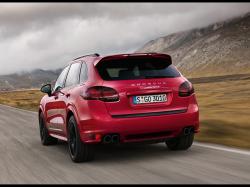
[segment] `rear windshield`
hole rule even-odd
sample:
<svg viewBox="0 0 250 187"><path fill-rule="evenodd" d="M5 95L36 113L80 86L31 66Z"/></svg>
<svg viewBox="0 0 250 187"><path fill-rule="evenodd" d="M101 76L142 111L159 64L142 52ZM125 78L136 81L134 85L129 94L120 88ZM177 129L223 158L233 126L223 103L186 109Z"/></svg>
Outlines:
<svg viewBox="0 0 250 187"><path fill-rule="evenodd" d="M132 59L134 58L130 59L120 59L114 60L104 61L97 65L97 69L99 73L103 80L130 80L141 79L162 78L170 78L179 77L180 73L176 70L172 64L168 62L164 59L156 58L154 58Z"/></svg>

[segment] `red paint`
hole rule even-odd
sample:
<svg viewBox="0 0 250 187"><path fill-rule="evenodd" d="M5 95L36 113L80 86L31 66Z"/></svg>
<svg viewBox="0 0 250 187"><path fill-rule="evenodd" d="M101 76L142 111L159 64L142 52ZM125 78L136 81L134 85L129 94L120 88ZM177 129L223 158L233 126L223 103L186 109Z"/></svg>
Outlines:
<svg viewBox="0 0 250 187"><path fill-rule="evenodd" d="M177 136L181 133L183 128L187 126L193 126L196 133L199 132L199 112L197 103L194 92L187 96L179 96L180 87L187 79L182 76L174 78L162 78L150 79L130 80L106 81L101 78L96 68L97 63L103 63L107 60L114 59L122 59L130 57L126 55L116 55L104 57L94 57L89 56L78 59L76 62L86 61L88 72L88 80L75 86L61 89L61 92L52 93L51 97L46 95L42 99L40 105L40 110L44 113L50 135L59 138L63 140L67 140L67 121L69 113L73 113L77 122L82 141L86 143L100 143L104 135L111 133L115 133L120 135L121 143L126 142L132 142L173 137ZM106 102L100 99L88 99L84 98L87 90L96 86L101 86L111 88L117 91L108 90L104 93L108 96L118 93L119 97L119 101L110 102ZM168 101L164 103L145 104L135 105L132 101L132 96L136 95L155 94L163 93L167 94ZM154 116L123 118L114 118L114 116L137 114L149 114L157 112L175 111L178 110L187 110L183 113ZM169 131L169 135L163 135L159 137L154 137L127 139L127 135L161 132L165 131ZM153 54L132 54L133 57L141 58L147 56L161 58L171 59L169 55L151 53ZM48 123L55 117L62 118L63 123ZM102 92L91 90L91 94L101 97ZM185 92L188 88L181 86L182 91ZM49 127L57 129L57 131L49 129Z"/></svg>

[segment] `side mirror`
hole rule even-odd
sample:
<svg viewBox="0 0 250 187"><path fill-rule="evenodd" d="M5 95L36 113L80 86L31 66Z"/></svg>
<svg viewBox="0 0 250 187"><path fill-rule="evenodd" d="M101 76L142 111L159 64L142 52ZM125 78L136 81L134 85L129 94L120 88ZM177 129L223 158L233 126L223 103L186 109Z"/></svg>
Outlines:
<svg viewBox="0 0 250 187"><path fill-rule="evenodd" d="M52 91L51 88L51 84L45 84L47 85L43 85L40 90L41 92L46 93L49 95L47 96L51 96Z"/></svg>

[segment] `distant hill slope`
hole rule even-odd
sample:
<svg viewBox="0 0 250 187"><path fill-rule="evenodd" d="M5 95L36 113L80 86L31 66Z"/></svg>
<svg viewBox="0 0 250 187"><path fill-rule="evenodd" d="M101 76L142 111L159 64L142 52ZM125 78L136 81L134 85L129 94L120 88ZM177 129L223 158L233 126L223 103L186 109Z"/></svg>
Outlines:
<svg viewBox="0 0 250 187"><path fill-rule="evenodd" d="M204 78L200 80L192 79L196 82L203 81L207 82L206 76L214 76L238 74L245 74L249 75L250 71L250 12L240 17L213 24L203 28L198 28L186 31L175 33L164 37L158 38L147 43L135 52L158 52L170 54L173 58L173 62L182 73L189 78L202 77ZM30 72L16 74L4 75L0 76L0 90L6 90L38 88L43 84L50 82L56 79L61 70L61 69L54 71L38 69ZM224 77L221 78L215 77L216 80Z"/></svg>
<svg viewBox="0 0 250 187"><path fill-rule="evenodd" d="M188 77L212 76L243 73L250 73L250 13L249 13L242 16L225 21L213 24L203 28L198 28L172 34L164 37L158 38L147 43L143 47L135 52L158 52L170 54L173 58L173 62L184 75Z"/></svg>
<svg viewBox="0 0 250 187"><path fill-rule="evenodd" d="M0 76L0 91L7 90L26 89L35 88L39 88L42 84L49 83L56 79L61 70L62 69L54 70L56 71L48 70L44 70L39 69L29 72L21 73L17 74L3 75Z"/></svg>

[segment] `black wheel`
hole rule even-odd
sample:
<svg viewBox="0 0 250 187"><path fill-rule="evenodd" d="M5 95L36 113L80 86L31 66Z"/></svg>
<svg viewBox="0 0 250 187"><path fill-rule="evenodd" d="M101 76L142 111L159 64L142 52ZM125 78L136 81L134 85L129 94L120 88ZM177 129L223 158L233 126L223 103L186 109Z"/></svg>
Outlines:
<svg viewBox="0 0 250 187"><path fill-rule="evenodd" d="M183 135L179 137L173 138L170 139L166 141L166 143L167 147L171 150L186 150L190 147L191 147L192 144L194 139L194 133L192 133L188 135Z"/></svg>
<svg viewBox="0 0 250 187"><path fill-rule="evenodd" d="M80 136L74 116L72 116L69 118L68 125L68 146L71 159L75 162L84 162L89 161L94 159L94 154L95 146L90 144L85 144L81 141Z"/></svg>
<svg viewBox="0 0 250 187"><path fill-rule="evenodd" d="M50 136L46 127L44 118L42 113L40 113L39 118L39 127L40 133L41 143L44 145L52 145L57 143L58 141L58 139Z"/></svg>

